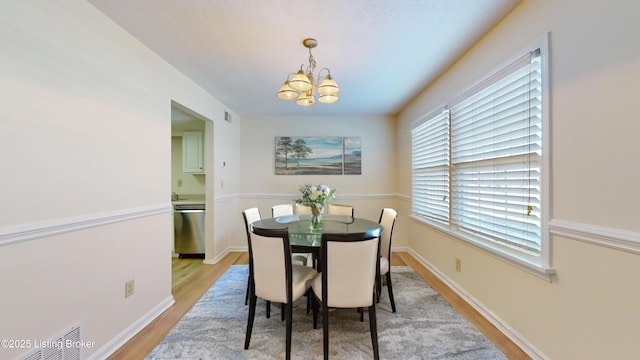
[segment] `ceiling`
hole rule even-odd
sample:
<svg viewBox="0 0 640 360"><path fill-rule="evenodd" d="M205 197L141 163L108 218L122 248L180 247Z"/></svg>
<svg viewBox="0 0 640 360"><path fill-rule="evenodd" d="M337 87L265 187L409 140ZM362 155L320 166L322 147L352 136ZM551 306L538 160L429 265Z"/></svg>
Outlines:
<svg viewBox="0 0 640 360"><path fill-rule="evenodd" d="M522 0L325 0L321 1L275 0L87 0L156 53L241 116L252 115L392 115L397 113L419 92L435 79ZM307 37L316 38L319 44L312 52L317 64L316 71L326 67L341 89L339 102L332 104L319 103L307 108L297 106L294 101L282 101L275 96L289 73L296 72L302 64L308 65L308 51L301 43Z"/></svg>

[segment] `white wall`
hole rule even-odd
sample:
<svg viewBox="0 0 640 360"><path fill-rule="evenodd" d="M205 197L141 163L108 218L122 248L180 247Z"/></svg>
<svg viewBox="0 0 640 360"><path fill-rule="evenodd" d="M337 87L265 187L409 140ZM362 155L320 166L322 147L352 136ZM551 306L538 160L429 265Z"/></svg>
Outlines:
<svg viewBox="0 0 640 360"><path fill-rule="evenodd" d="M171 245L173 232L170 201L171 183L171 104L172 100L211 120L207 132L214 140L207 147L212 182L237 183L238 163L231 163L223 172L212 168L217 155L239 152L239 122L229 124L224 121L225 106L156 55L86 2L66 0L36 0L32 1L3 1L0 5L0 42L4 50L0 52L0 97L4 100L0 112L0 163L3 169L0 183L3 193L0 211L0 284L1 338L46 340L81 322L85 341L95 341L95 346L83 352L86 358L101 358L114 350L163 309L171 304ZM216 244L232 226L218 221L213 210L208 245L214 258ZM29 349L0 349L0 360L13 358ZM135 295L124 299L124 282L135 278ZM226 189L216 189L215 196L224 196Z"/></svg>
<svg viewBox="0 0 640 360"><path fill-rule="evenodd" d="M269 217L271 213L271 206L280 203L289 203L299 197L298 187L306 183L316 184L323 183L336 189L335 203L354 205L356 216L378 221L382 207L396 207L400 213L394 236L394 247L404 247L407 243L404 227L407 223L403 202L396 194L396 123L394 118L381 116L324 117L305 116L252 116L243 118L241 128L241 187L240 212L246 208L258 206L263 217ZM275 166L274 161L276 136L361 136L362 158L362 175L275 175ZM246 236L239 236L234 246L246 248ZM315 106L330 106L322 103ZM239 217L240 225L243 218Z"/></svg>
<svg viewBox="0 0 640 360"><path fill-rule="evenodd" d="M552 198L551 230L560 235L552 236L552 264L557 272L551 283L538 279L416 221L410 224L410 247L426 262L500 320L537 357L556 359L629 359L637 357L640 290L638 279L640 272L640 209L637 205L640 200L640 168L635 166L640 149L637 138L640 128L636 83L640 76L640 45L637 28L637 15L640 11L640 3L632 1L525 0L519 7L402 112L398 126L399 162L399 192L411 194L410 123L458 93L546 32L550 32L551 92L551 126ZM462 258L462 272L455 272L455 257ZM630 249L625 251L611 246Z"/></svg>
<svg viewBox="0 0 640 360"><path fill-rule="evenodd" d="M0 151L2 202L0 209L0 272L2 337L45 340L74 324L82 323L85 340L96 341L95 348L85 350L84 356L99 358L112 351L170 302L171 217L170 112L172 99L208 119L206 133L214 139L207 144L207 186L214 194L207 198L208 210L207 261L216 261L226 250L246 246L240 213L245 208L258 205L265 216L272 204L294 199L299 184L322 182L338 188L338 201L355 204L358 216L376 219L383 205L400 209L395 245L410 248L493 314L538 356L556 359L630 358L636 352L640 262L637 254L588 243L603 238L611 242L628 238L631 249L637 249L640 192L634 190L640 176L635 159L640 151L636 136L640 128L633 87L640 76L639 47L635 25L640 6L634 1L527 0L403 112L398 123L387 117L318 118L312 117L254 117L224 122L225 106L150 51L88 4L68 0L3 1L0 6L0 79ZM560 231L576 226L583 236L554 236L552 251L557 276L549 284L408 218L411 179L409 123L446 100L547 31L551 31L552 99L553 228ZM273 169L274 137L281 136L362 136L363 174L358 176L275 176ZM124 300L124 281L136 279L136 295ZM0 359L14 358L23 351L0 349ZM454 272L454 257L463 259L463 272Z"/></svg>

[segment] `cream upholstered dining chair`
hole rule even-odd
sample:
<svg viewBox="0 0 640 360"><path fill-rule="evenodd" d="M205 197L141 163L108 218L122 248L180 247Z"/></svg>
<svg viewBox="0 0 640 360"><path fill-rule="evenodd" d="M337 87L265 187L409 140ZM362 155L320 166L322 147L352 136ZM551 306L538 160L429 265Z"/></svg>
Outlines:
<svg viewBox="0 0 640 360"><path fill-rule="evenodd" d="M274 218L282 216L293 215L294 213L293 208L293 204L281 204L272 206L272 217ZM310 253L294 253L292 257L294 261L298 261L303 265L307 265L308 260L311 255Z"/></svg>
<svg viewBox="0 0 640 360"><path fill-rule="evenodd" d="M329 204L327 210L328 210L328 214L339 215L344 215L353 217L354 215L354 209L352 206L348 205L333 204Z"/></svg>
<svg viewBox="0 0 640 360"><path fill-rule="evenodd" d="M312 207L304 205L297 203L296 202L294 209L294 214L310 214L312 213L311 208Z"/></svg>
<svg viewBox="0 0 640 360"><path fill-rule="evenodd" d="M293 205L291 204L278 204L280 205L276 205L272 206L272 216L273 218L282 216L293 215Z"/></svg>
<svg viewBox="0 0 640 360"><path fill-rule="evenodd" d="M243 211L243 217L245 225L245 230L247 238L247 246L249 246L250 240L250 235L251 231L250 224L256 221L261 220L261 215L259 210L256 206ZM249 293L250 285L252 281L252 272L250 270L247 283L247 288L245 298L245 305L248 305ZM249 266L251 270L251 266L252 268L251 260L251 256L249 260Z"/></svg>
<svg viewBox="0 0 640 360"><path fill-rule="evenodd" d="M383 208L380 216L379 223L383 226L384 230L380 239L380 273L376 283L377 295L377 300L379 303L381 291L383 283L385 283L388 289L388 293L392 310L392 312L396 313L395 301L394 301L391 277L391 260L393 231L396 219L397 219L397 210L390 208Z"/></svg>
<svg viewBox="0 0 640 360"><path fill-rule="evenodd" d="M250 286L249 295L249 309L244 348L248 350L250 342L255 315L255 309L257 296L270 302L279 302L284 305L283 310L286 322L286 359L290 359L291 354L293 302L305 294L309 290L311 282L318 273L311 267L292 264L291 249L287 233L282 237L264 237L251 232L249 241L250 269L253 280Z"/></svg>
<svg viewBox="0 0 640 360"><path fill-rule="evenodd" d="M322 305L323 327L323 344L324 360L329 358L329 308L352 308L359 309L367 308L368 312L374 359L379 359L376 312L375 313L376 281L378 274L380 255L379 238L357 239L350 239L342 234L323 233L322 237L321 254L321 273L314 278L312 284L313 292ZM313 327L317 328L318 302L313 300Z"/></svg>
<svg viewBox="0 0 640 360"><path fill-rule="evenodd" d="M243 213L247 238L247 242L248 248L250 243L251 229L250 225L256 221L261 220L261 215L258 208L254 207L255 208L246 209ZM252 269L251 256L249 258L249 266L250 270L247 282L247 286L245 298L245 305L248 305L250 286L253 281L251 267ZM270 301L266 301L266 317L269 318L270 316L270 309L271 311Z"/></svg>

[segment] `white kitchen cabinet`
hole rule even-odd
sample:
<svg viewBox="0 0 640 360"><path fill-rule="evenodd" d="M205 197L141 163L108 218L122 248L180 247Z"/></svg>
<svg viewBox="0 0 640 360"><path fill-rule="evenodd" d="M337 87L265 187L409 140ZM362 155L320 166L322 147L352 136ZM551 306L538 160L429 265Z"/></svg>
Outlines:
<svg viewBox="0 0 640 360"><path fill-rule="evenodd" d="M203 142L202 132L198 131L184 131L182 139L183 157L183 173L204 173Z"/></svg>

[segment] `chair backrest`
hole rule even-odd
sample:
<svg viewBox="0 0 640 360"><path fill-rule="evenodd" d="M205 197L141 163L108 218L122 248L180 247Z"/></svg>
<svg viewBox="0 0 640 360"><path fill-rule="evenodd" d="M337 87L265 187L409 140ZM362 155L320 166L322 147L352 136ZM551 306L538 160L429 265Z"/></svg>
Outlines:
<svg viewBox="0 0 640 360"><path fill-rule="evenodd" d="M322 300L329 307L338 307L347 308L368 307L372 305L374 300L374 294L375 280L379 273L379 238L360 239L356 240L345 239L344 234L334 234L324 233L322 237Z"/></svg>
<svg viewBox="0 0 640 360"><path fill-rule="evenodd" d="M249 244L255 290L255 295L266 300L274 302L287 303L288 293L292 291L290 286L292 275L292 264L290 246L289 240L287 234L283 238L275 237L266 237L255 234L251 231Z"/></svg>
<svg viewBox="0 0 640 360"><path fill-rule="evenodd" d="M354 213L354 209L352 206L346 205L333 204L329 204L328 207L328 214L340 215L344 215L353 217Z"/></svg>
<svg viewBox="0 0 640 360"><path fill-rule="evenodd" d="M272 216L273 218L281 216L293 215L293 208L292 204L278 204L280 205L276 205L272 206Z"/></svg>
<svg viewBox="0 0 640 360"><path fill-rule="evenodd" d="M294 213L297 214L312 214L311 207L297 203L295 204Z"/></svg>
<svg viewBox="0 0 640 360"><path fill-rule="evenodd" d="M391 252L392 238L394 225L397 217L397 210L390 208L383 208L380 217L379 224L383 226L384 230L381 237L380 253L381 257L385 258L390 260Z"/></svg>
<svg viewBox="0 0 640 360"><path fill-rule="evenodd" d="M249 264L250 272L252 272L253 268L250 243L252 230L250 225L256 221L261 220L261 216L258 207L253 207L255 208L250 208L243 211L243 217L245 225L245 231L247 239L247 243L249 254Z"/></svg>
<svg viewBox="0 0 640 360"><path fill-rule="evenodd" d="M261 220L261 215L258 208L256 207L252 207L254 208L250 208L243 211L243 217L245 224L245 228L248 242L250 239L251 228L249 225L256 221Z"/></svg>

